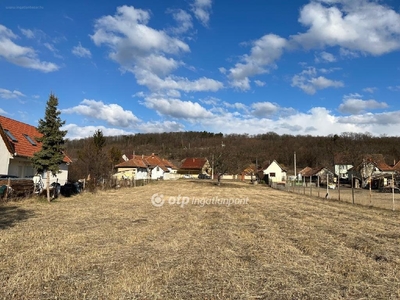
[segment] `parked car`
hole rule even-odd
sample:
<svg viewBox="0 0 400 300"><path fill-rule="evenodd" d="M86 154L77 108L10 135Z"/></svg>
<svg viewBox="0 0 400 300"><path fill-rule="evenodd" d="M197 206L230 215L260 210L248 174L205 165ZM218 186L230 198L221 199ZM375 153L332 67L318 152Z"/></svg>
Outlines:
<svg viewBox="0 0 400 300"><path fill-rule="evenodd" d="M211 176L207 174L199 174L198 177L200 179L211 179Z"/></svg>
<svg viewBox="0 0 400 300"><path fill-rule="evenodd" d="M186 174L181 177L187 179L193 178L192 175Z"/></svg>

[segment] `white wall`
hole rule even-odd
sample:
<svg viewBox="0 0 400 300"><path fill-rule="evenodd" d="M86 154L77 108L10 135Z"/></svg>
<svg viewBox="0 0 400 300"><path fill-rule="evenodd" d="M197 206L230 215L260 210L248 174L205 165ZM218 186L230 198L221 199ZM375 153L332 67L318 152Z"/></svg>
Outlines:
<svg viewBox="0 0 400 300"><path fill-rule="evenodd" d="M16 157L10 160L10 161L8 173L9 175L13 175L17 176L21 178L30 177L34 175L35 175L35 171L32 165L32 164L28 158Z"/></svg>
<svg viewBox="0 0 400 300"><path fill-rule="evenodd" d="M286 172L282 170L280 166L278 165L276 161L274 161L262 172L265 174L269 176L269 180L273 182L279 182L286 181ZM272 173L275 173L275 176L271 176Z"/></svg>
<svg viewBox="0 0 400 300"><path fill-rule="evenodd" d="M60 185L64 185L68 180L68 165L64 163L59 166L60 172L55 176L52 175L50 171L50 184L54 182L58 182ZM40 174L42 178L43 183L45 189L47 186L47 172L43 172L45 173ZM36 175L34 178L34 181L37 180Z"/></svg>
<svg viewBox="0 0 400 300"><path fill-rule="evenodd" d="M7 148L2 138L0 136L0 174L3 174L8 175L6 174L12 175L8 173L9 167L9 162L12 157Z"/></svg>
<svg viewBox="0 0 400 300"><path fill-rule="evenodd" d="M161 167L156 166L156 167L151 170L151 179L154 180L158 179L159 178L163 177L164 173L164 172Z"/></svg>

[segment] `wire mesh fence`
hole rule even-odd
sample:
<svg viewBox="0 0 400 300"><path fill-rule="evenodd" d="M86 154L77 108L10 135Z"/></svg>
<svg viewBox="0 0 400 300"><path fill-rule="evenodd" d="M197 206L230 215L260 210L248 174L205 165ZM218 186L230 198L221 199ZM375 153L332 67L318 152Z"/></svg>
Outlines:
<svg viewBox="0 0 400 300"><path fill-rule="evenodd" d="M388 187L381 189L371 189L355 188L350 185L323 186L319 186L312 184L306 184L303 182L291 182L279 183L273 182L269 185L275 189L306 196L341 201L360 205L376 207L385 209L396 210L400 209L400 196L399 189Z"/></svg>

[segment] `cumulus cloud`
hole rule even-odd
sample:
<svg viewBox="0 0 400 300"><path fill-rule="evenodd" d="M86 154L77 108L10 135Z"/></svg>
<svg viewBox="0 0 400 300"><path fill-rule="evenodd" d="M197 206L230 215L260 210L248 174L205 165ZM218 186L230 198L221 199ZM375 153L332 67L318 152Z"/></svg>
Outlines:
<svg viewBox="0 0 400 300"><path fill-rule="evenodd" d="M18 38L11 30L4 26L0 24L0 57L2 57L9 62L22 67L29 68L37 70L44 72L52 72L58 70L59 66L53 63L49 62L42 61L38 58L35 50L29 47L25 47L17 45L12 41Z"/></svg>
<svg viewBox="0 0 400 300"><path fill-rule="evenodd" d="M332 54L325 51L324 51L317 54L315 60L317 63L320 62L334 62L336 61L336 57Z"/></svg>
<svg viewBox="0 0 400 300"><path fill-rule="evenodd" d="M140 121L131 111L125 110L118 104L105 104L101 101L92 100L84 99L79 105L71 108L65 109L61 109L62 113L69 114L77 114L89 117L95 119L106 121L109 125L123 127L128 127Z"/></svg>
<svg viewBox="0 0 400 300"><path fill-rule="evenodd" d="M266 85L266 83L262 81L258 80L255 80L254 82L257 86L261 87Z"/></svg>
<svg viewBox="0 0 400 300"><path fill-rule="evenodd" d="M183 131L185 127L184 125L175 121L166 121L162 122L147 122L138 124L138 125L134 128L140 132L147 133L155 133L172 132L176 132Z"/></svg>
<svg viewBox="0 0 400 300"><path fill-rule="evenodd" d="M197 19L205 26L207 27L208 26L211 12L212 4L212 0L194 0L194 2L192 5L192 11Z"/></svg>
<svg viewBox="0 0 400 300"><path fill-rule="evenodd" d="M66 125L61 128L63 130L67 130L67 133L66 138L71 139L71 140L92 137L94 133L98 130L101 130L104 136L130 135L136 133L133 131L128 131L116 128L111 128L103 126L83 126L71 123Z"/></svg>
<svg viewBox="0 0 400 300"><path fill-rule="evenodd" d="M293 76L291 85L294 87L298 87L306 93L311 95L315 94L317 90L325 89L330 87L334 87L336 88L345 86L342 81L338 81L332 80L322 76L318 76L315 68L310 67L310 68L304 70L300 73Z"/></svg>
<svg viewBox="0 0 400 300"><path fill-rule="evenodd" d="M199 104L200 103L189 101L183 101L179 99L168 98L157 95L151 95L147 97L146 96L144 104L148 108L156 110L158 114L174 118L183 119L197 119L208 118L214 115Z"/></svg>
<svg viewBox="0 0 400 300"><path fill-rule="evenodd" d="M188 13L185 11L181 9L177 9L173 10L168 10L167 12L172 14L173 17L175 21L179 24L175 27L170 29L171 32L175 34L181 34L185 33L191 29L193 28L192 16Z"/></svg>
<svg viewBox="0 0 400 300"><path fill-rule="evenodd" d="M276 63L286 50L294 51L300 49L317 49L321 50L316 54L315 61L319 63L324 62L332 63L337 61L337 57L326 49L335 47L339 48L339 55L343 58L355 58L361 55L382 55L400 49L400 14L394 10L376 1L362 0L312 0L300 9L299 23L308 29L304 32L292 35L286 39L273 34L266 35L254 42L250 54L243 55L238 63L228 70L220 67L220 72L228 75L232 87L242 90L250 90L250 77L269 72L272 68L276 68ZM296 76L294 84L302 87L302 89L311 94L315 93L318 88L335 87L341 87L344 83L321 77L310 79L313 83L304 83L304 78Z"/></svg>
<svg viewBox="0 0 400 300"><path fill-rule="evenodd" d="M354 52L359 52L374 55L380 55L400 49L400 15L392 9L376 1L360 0L351 1L343 0L315 0L306 5L301 9L299 21L303 26L309 27L307 32L291 36L291 40L308 49L339 46L343 49L343 53L350 54Z"/></svg>
<svg viewBox="0 0 400 300"><path fill-rule="evenodd" d="M379 102L373 99L367 100L363 100L361 99L361 95L357 94L350 94L352 95L345 96L343 102L339 107L338 110L343 113L348 114L359 114L363 112L378 109L383 109L388 107L388 105L384 102Z"/></svg>
<svg viewBox="0 0 400 300"><path fill-rule="evenodd" d="M279 106L273 103L269 102L256 102L258 103L253 103L251 106L253 110L252 113L254 116L261 117L270 117L276 113L278 111L279 107Z"/></svg>
<svg viewBox="0 0 400 300"><path fill-rule="evenodd" d="M246 90L250 89L250 84L249 77L260 74L268 73L270 68L276 68L275 61L281 57L283 51L287 44L285 39L273 34L268 34L257 40L252 43L252 47L249 55L243 55L240 62L235 64L235 66L229 70L228 78L230 79L232 86L241 90Z"/></svg>
<svg viewBox="0 0 400 300"><path fill-rule="evenodd" d="M89 49L83 47L79 41L79 43L78 45L73 47L72 52L74 55L83 58L91 58L91 53Z"/></svg>
<svg viewBox="0 0 400 300"><path fill-rule="evenodd" d="M19 91L17 90L13 90L13 91L1 88L0 89L0 98L5 99L13 99L21 97L25 97L25 95Z"/></svg>
<svg viewBox="0 0 400 300"><path fill-rule="evenodd" d="M189 45L175 37L169 36L166 31L153 29L147 25L150 18L149 12L129 6L122 6L117 8L117 13L113 16L103 16L95 21L95 32L91 37L94 43L98 46L105 45L109 50L109 57L121 65L122 70L132 72L135 76L138 84L143 85L154 91L169 89L188 91L215 91L223 87L222 83L212 79L202 78L195 80L190 80L186 78L170 75L183 63L170 56L176 56L190 51Z"/></svg>

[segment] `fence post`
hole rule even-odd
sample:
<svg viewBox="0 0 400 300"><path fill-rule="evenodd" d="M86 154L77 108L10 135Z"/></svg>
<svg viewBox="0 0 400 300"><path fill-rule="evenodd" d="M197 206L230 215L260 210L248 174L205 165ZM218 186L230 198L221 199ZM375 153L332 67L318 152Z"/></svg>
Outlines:
<svg viewBox="0 0 400 300"><path fill-rule="evenodd" d="M355 201L354 200L354 186L353 175L351 175L351 181L352 195L352 203L354 206Z"/></svg>
<svg viewBox="0 0 400 300"><path fill-rule="evenodd" d="M8 198L8 196L9 188L11 188L11 182L10 178L8 178L7 183L7 185L4 198L5 200L6 202Z"/></svg>
<svg viewBox="0 0 400 300"><path fill-rule="evenodd" d="M395 208L395 199L394 186L395 188L394 181L394 175L392 172L392 209L394 212Z"/></svg>

